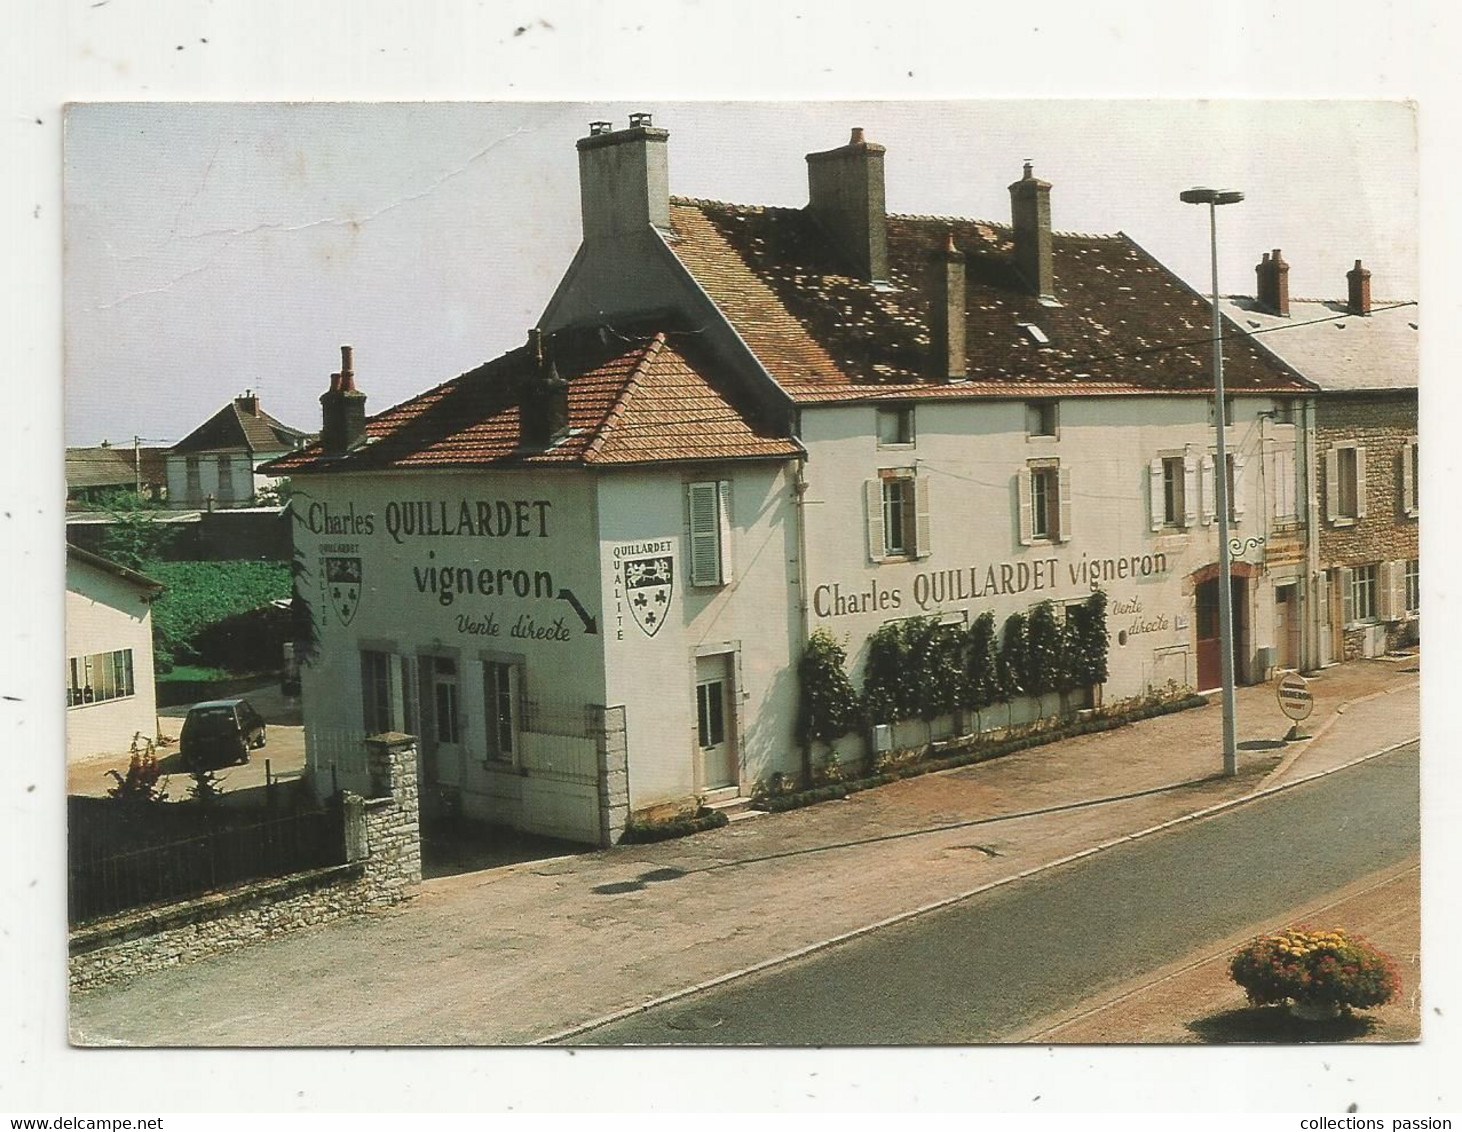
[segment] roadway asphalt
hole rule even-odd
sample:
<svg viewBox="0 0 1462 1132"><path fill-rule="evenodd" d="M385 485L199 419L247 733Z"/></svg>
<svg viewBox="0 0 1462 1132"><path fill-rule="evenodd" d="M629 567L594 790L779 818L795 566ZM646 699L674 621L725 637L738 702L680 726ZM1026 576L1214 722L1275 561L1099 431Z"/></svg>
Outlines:
<svg viewBox="0 0 1462 1132"><path fill-rule="evenodd" d="M1278 916L1418 852L1419 756L1414 742L1396 752L1281 793L1100 854L861 937L792 963L630 1016L571 1039L574 1044L823 1045L965 1044L1001 1041L1032 1020L1168 963L1255 921Z"/></svg>

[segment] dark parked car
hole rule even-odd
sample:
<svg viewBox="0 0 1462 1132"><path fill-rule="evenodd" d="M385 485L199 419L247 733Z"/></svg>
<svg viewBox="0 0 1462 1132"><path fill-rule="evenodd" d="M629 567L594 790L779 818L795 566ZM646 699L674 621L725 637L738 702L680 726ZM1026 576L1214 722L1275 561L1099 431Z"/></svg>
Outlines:
<svg viewBox="0 0 1462 1132"><path fill-rule="evenodd" d="M250 750L264 747L266 740L266 726L264 720L247 700L239 698L196 703L188 712L181 731L179 749L183 767L191 768L247 762Z"/></svg>

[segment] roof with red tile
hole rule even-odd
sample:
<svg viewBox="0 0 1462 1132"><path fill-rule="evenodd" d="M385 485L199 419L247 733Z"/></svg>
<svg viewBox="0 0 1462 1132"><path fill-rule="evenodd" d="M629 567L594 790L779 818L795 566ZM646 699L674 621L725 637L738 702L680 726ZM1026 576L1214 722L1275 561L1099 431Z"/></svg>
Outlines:
<svg viewBox="0 0 1462 1132"><path fill-rule="evenodd" d="M1211 388L1210 304L1127 236L1053 235L1057 305L1044 302L1025 286L1014 269L1010 227L965 218L891 215L887 222L889 281L878 285L857 277L808 209L753 207L673 197L670 246L781 386L798 402L857 399L897 391L903 396L1109 395L1114 393L1203 392ZM950 236L967 263L966 342L970 382L950 384L932 374L929 270ZM1293 370L1227 322L1224 350L1226 384L1233 392L1294 391L1312 388Z"/></svg>
<svg viewBox="0 0 1462 1132"><path fill-rule="evenodd" d="M557 371L567 382L569 434L546 449L521 446L520 392L536 366L523 346L367 420L366 443L339 457L327 457L318 444L271 462L268 470L283 474L314 471L442 468L493 465L608 467L689 461L797 457L802 451L795 441L779 436L723 383L707 375L715 368L686 358L695 347L675 344L676 333L661 330L640 338L608 331L563 331L546 340Z"/></svg>

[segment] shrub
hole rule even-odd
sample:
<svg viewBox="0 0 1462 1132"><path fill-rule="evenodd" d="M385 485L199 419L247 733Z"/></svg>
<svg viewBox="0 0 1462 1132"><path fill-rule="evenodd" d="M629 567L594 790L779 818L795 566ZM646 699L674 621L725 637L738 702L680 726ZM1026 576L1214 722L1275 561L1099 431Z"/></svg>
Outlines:
<svg viewBox="0 0 1462 1132"><path fill-rule="evenodd" d="M730 823L728 817L723 811L701 808L693 815L686 815L662 821L632 821L627 824L620 842L626 844L639 844L650 843L682 837L706 830L723 827Z"/></svg>
<svg viewBox="0 0 1462 1132"><path fill-rule="evenodd" d="M914 718L919 710L918 681L911 662L909 634L910 621L894 621L883 625L869 637L864 680L863 703L868 723L889 723Z"/></svg>
<svg viewBox="0 0 1462 1132"><path fill-rule="evenodd" d="M819 629L810 636L798 667L801 696L799 704L798 739L805 749L813 741L832 742L857 728L859 707L858 698L846 671L846 653L844 647L827 630Z"/></svg>
<svg viewBox="0 0 1462 1132"><path fill-rule="evenodd" d="M1001 700L1001 688L999 672L999 657L993 612L985 611L976 618L969 630L965 656L965 679L962 698L964 707L980 712Z"/></svg>
<svg viewBox="0 0 1462 1132"><path fill-rule="evenodd" d="M1064 683L1064 668L1062 652L1062 629L1056 618L1053 604L1049 601L1043 601L1035 607L1029 618L1026 640L1024 692L1039 699L1048 693L1060 690Z"/></svg>
<svg viewBox="0 0 1462 1132"><path fill-rule="evenodd" d="M165 802L168 795L159 782L165 783L155 753L155 744L138 733L134 737L129 765L125 775L115 770L107 770L107 774L115 780L116 785L108 789L108 796L125 805L147 805Z"/></svg>
<svg viewBox="0 0 1462 1132"><path fill-rule="evenodd" d="M1016 611L1007 618L1003 630L998 669L1002 699L1009 699L1027 691L1026 682L1028 675L1027 617L1022 613Z"/></svg>
<svg viewBox="0 0 1462 1132"><path fill-rule="evenodd" d="M1323 932L1300 927L1256 938L1239 950L1230 961L1230 975L1244 989L1251 1004L1266 1005L1289 1001L1306 1005L1367 1008L1389 1002L1400 990L1400 978L1391 960L1365 940L1338 929Z"/></svg>
<svg viewBox="0 0 1462 1132"><path fill-rule="evenodd" d="M239 613L268 605L271 601L290 597L290 567L284 563L255 561L179 561L147 563L145 573L168 587L153 605L154 645L159 668L165 671L177 662L199 659L194 642L205 627Z"/></svg>
<svg viewBox="0 0 1462 1132"><path fill-rule="evenodd" d="M935 618L916 618L908 623L906 632L909 648L910 695L916 705L916 714L926 721L951 713L959 706L964 678L963 636L954 626L942 625Z"/></svg>

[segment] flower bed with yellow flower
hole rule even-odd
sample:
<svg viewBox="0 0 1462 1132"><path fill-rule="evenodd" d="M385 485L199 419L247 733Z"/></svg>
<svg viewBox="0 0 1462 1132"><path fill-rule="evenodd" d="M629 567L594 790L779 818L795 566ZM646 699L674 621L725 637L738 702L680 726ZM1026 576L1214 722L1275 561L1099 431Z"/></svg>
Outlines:
<svg viewBox="0 0 1462 1132"><path fill-rule="evenodd" d="M1349 935L1339 929L1324 931L1298 927L1255 938L1238 951L1230 961L1230 976L1246 991L1249 1001L1256 1006L1292 1002L1305 1005L1366 1008L1387 1003L1400 992L1400 977L1391 959L1362 938Z"/></svg>

